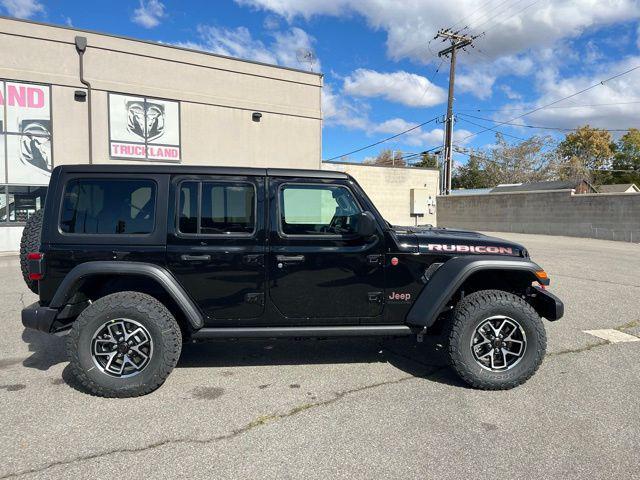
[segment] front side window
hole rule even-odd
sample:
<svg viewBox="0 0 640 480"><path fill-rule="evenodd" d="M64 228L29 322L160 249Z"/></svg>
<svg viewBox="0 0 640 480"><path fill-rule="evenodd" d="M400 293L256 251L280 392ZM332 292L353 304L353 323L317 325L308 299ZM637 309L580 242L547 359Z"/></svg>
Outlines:
<svg viewBox="0 0 640 480"><path fill-rule="evenodd" d="M285 185L280 192L280 212L282 233L289 235L349 235L355 233L356 218L362 211L352 194L347 188L335 185Z"/></svg>
<svg viewBox="0 0 640 480"><path fill-rule="evenodd" d="M180 195L178 211L178 226L181 233L188 234L215 235L244 234L252 234L255 227L255 190L252 184L225 182L183 182L179 189Z"/></svg>
<svg viewBox="0 0 640 480"><path fill-rule="evenodd" d="M146 180L92 179L77 179L69 182L66 186L64 195L60 225L60 229L63 233L78 234L103 234L108 235L131 234L149 234L154 230L156 195L156 183Z"/></svg>

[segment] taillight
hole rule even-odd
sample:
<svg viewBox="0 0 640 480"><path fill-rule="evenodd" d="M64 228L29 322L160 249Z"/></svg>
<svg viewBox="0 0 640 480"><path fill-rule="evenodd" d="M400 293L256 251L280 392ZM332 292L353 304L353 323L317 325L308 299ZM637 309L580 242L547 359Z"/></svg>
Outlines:
<svg viewBox="0 0 640 480"><path fill-rule="evenodd" d="M44 270L43 265L44 255L39 252L32 252L27 254L28 265L29 271L29 279L33 281L41 281L44 277Z"/></svg>

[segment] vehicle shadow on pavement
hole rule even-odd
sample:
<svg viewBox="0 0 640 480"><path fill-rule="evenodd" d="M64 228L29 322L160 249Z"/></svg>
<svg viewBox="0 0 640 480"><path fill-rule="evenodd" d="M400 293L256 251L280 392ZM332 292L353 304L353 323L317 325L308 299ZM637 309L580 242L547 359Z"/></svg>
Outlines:
<svg viewBox="0 0 640 480"><path fill-rule="evenodd" d="M425 337L424 343L418 343L412 338L350 338L328 339L268 339L235 341L223 340L216 340L183 345L182 353L176 368L231 367L256 366L299 365L355 363L387 363L400 370L414 376L449 385L466 388L450 368L440 339L436 337Z"/></svg>
<svg viewBox="0 0 640 480"><path fill-rule="evenodd" d="M53 366L67 361L66 347L65 349L66 342L64 337L59 337L30 329L24 329L22 336L22 340L28 344L28 348L32 355L25 359L22 363L24 367L45 371Z"/></svg>
<svg viewBox="0 0 640 480"><path fill-rule="evenodd" d="M234 341L230 340L219 340L184 344L177 368L220 368L252 366L307 365L354 363L365 364L386 363L408 374L435 382L465 388L466 386L449 367L440 337L425 337L424 343L418 343L412 338L339 338L317 339L263 339ZM21 337L29 346L30 356L22 362L24 367L45 371L55 365L68 361L65 348L66 339L31 330L26 328ZM70 367L66 366L62 373L62 380L74 389L86 393L85 389L72 377Z"/></svg>

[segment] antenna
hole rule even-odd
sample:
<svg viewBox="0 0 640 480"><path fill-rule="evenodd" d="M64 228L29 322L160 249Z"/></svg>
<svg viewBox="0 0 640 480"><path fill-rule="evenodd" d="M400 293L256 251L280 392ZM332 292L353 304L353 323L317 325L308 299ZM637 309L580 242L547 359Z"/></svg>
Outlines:
<svg viewBox="0 0 640 480"><path fill-rule="evenodd" d="M311 49L301 48L296 51L296 55L297 61L301 64L307 63L309 66L309 71L314 72L313 68L317 61L317 56Z"/></svg>

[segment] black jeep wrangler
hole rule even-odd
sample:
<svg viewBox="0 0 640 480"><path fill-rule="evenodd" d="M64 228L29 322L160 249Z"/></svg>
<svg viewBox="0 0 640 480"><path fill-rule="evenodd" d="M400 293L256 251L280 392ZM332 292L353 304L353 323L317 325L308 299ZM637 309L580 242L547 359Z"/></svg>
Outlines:
<svg viewBox="0 0 640 480"><path fill-rule="evenodd" d="M100 396L125 397L147 394L160 386L177 363L183 341L214 338L267 337L393 336L418 335L445 330L452 367L468 384L481 389L508 389L523 383L537 370L545 355L546 337L541 317L554 321L563 315L563 304L545 289L550 280L522 246L476 233L436 228L394 226L385 221L356 181L345 173L298 170L165 166L60 166L53 171L43 216L37 214L25 228L22 256L27 282L39 295L40 300L22 311L23 326L54 334L68 334L68 352L73 373L88 391Z"/></svg>

